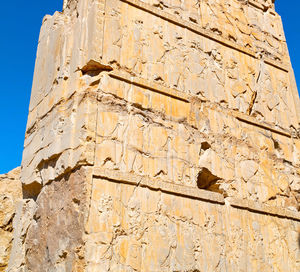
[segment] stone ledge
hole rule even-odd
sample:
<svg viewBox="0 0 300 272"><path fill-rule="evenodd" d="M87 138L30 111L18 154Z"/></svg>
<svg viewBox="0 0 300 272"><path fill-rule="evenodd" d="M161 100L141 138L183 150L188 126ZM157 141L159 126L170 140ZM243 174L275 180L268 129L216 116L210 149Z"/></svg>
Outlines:
<svg viewBox="0 0 300 272"><path fill-rule="evenodd" d="M213 192L202 190L197 188L184 186L163 181L157 178L150 178L146 176L140 176L136 174L127 173L123 173L115 170L104 169L100 167L95 167L93 170L93 176L105 179L114 182L127 184L135 186L144 187L148 188L152 190L161 191L167 193L191 198L224 205L225 203L224 198L221 194Z"/></svg>
<svg viewBox="0 0 300 272"><path fill-rule="evenodd" d="M289 69L290 71L288 64L282 64L270 58L264 57L263 56L263 61L267 64L274 67L279 69L283 71L288 73L290 72Z"/></svg>
<svg viewBox="0 0 300 272"><path fill-rule="evenodd" d="M233 110L229 113L238 120L254 126L262 128L281 135L290 138L292 137L290 133L282 129L277 128L268 124L260 122L253 117L251 116L249 116L240 112L234 111Z"/></svg>
<svg viewBox="0 0 300 272"><path fill-rule="evenodd" d="M119 0L140 9L152 14L181 27L185 28L202 36L212 40L230 48L250 56L256 59L260 58L255 51L246 48L242 46L238 45L231 41L202 28L202 27L198 25L179 18L175 15L170 14L164 11L159 10L149 4L144 3L139 0ZM277 62L267 57L263 57L264 62L274 67L282 70L289 73L289 69L287 64Z"/></svg>
<svg viewBox="0 0 300 272"><path fill-rule="evenodd" d="M151 178L130 173L123 173L116 170L111 170L100 167L95 167L93 170L93 177L100 178L116 183L121 183L139 187L144 187L149 189L166 193L199 200L213 203L217 203L221 205L225 204L225 199L221 194L192 187L170 183L157 178ZM240 209L248 210L250 212L259 213L276 217L291 219L296 221L300 221L300 213L289 210L285 208L275 206L271 206L261 203L249 200L228 197L226 201L231 206Z"/></svg>
<svg viewBox="0 0 300 272"><path fill-rule="evenodd" d="M285 208L274 206L272 206L257 202L251 200L243 199L231 198L227 198L226 201L228 201L231 206L236 208L249 210L251 212L266 214L273 216L277 216L278 217L291 219L296 221L300 221L300 213L289 210Z"/></svg>
<svg viewBox="0 0 300 272"><path fill-rule="evenodd" d="M248 3L252 6L256 8L260 9L264 11L265 9L263 5L259 3L255 2L257 1L252 0L248 0Z"/></svg>
<svg viewBox="0 0 300 272"><path fill-rule="evenodd" d="M257 0L248 0L246 3L258 9L262 9L260 10L267 12L265 11L272 10L274 13L274 4L275 0L273 0L273 5L271 7L265 6L262 4L257 2Z"/></svg>
<svg viewBox="0 0 300 272"><path fill-rule="evenodd" d="M141 87L145 89L148 89L155 92L168 96L172 97L176 99L181 100L187 103L189 103L190 99L190 96L178 90L165 87L159 84L154 83L150 83L146 80L141 78L135 77L130 77L124 74L119 73L115 72L111 72L113 73L109 73L109 76L116 79Z"/></svg>

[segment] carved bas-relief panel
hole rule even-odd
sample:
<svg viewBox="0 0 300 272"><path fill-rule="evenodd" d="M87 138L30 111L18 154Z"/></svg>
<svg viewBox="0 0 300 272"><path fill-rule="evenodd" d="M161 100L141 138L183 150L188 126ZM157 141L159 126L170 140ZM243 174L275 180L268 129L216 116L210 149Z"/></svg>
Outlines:
<svg viewBox="0 0 300 272"><path fill-rule="evenodd" d="M146 0L142 1L134 0L121 0L134 5L142 5L141 2L146 4L147 10L151 9L150 5L156 10L163 11L157 14L164 14L179 21L185 21L187 25L189 22L196 27L198 26L212 33L212 38L214 35L229 40L239 45L254 51L258 51L270 56L274 59L283 60L286 53L285 39L280 17L276 12L271 1L253 1L223 0L211 1L213 0L171 1L166 0L160 1Z"/></svg>
<svg viewBox="0 0 300 272"><path fill-rule="evenodd" d="M252 211L243 210L215 202L213 196L209 202L193 199L189 195L181 196L168 192L151 189L143 184L125 184L123 176L115 176L117 180L105 179L103 172L101 177L94 177L93 182L90 216L86 228L87 234L87 271L108 271L108 267L114 271L256 271L272 271L275 267L280 271L293 271L294 267L299 269L297 239L297 230L300 221L291 221L285 218L272 217ZM123 178L121 183L117 178ZM284 237L290 237L286 241Z"/></svg>
<svg viewBox="0 0 300 272"><path fill-rule="evenodd" d="M132 76L138 76L165 86L177 89L190 95L214 102L255 117L262 121L272 123L284 128L290 129L291 124L297 123L294 107L287 107L293 100L292 93L289 89L289 76L287 72L277 68L256 57L260 50L254 50L251 56L248 51L240 51L230 47L230 43L225 44L221 38L214 42L209 36L210 32L200 35L193 26L186 28L175 22L169 21L168 13L158 16L152 7L148 5L142 10L137 10L136 5L144 6L138 1L116 1L112 8L108 8L106 13L110 16L106 20L104 35L104 62L113 64L117 69L128 73ZM115 31L111 34L112 26Z"/></svg>
<svg viewBox="0 0 300 272"><path fill-rule="evenodd" d="M225 196L233 196L266 202L298 210L298 204L299 196L297 190L291 192L290 185L299 183L299 173L294 172L298 164L298 156L294 147L294 140L278 131L274 131L270 128L259 128L237 119L233 112L216 108L212 103L193 100L183 100L179 91L177 99L171 89L165 89L165 93L159 93L159 89L155 90L156 85L143 86L132 78L130 84L125 77L108 74L101 78L99 86L97 129L95 160L95 166L122 172L134 173L151 177L158 177L168 182L215 191L221 193Z"/></svg>

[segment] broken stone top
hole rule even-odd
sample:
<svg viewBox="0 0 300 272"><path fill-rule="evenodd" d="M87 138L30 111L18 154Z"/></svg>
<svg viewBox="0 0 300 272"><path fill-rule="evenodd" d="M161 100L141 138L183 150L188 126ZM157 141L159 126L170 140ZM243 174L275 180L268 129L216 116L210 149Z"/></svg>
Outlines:
<svg viewBox="0 0 300 272"><path fill-rule="evenodd" d="M261 9L266 10L270 8L274 9L274 6L275 0L223 0L222 2L225 4L235 2L239 2L242 4L248 5L249 4ZM63 10L64 10L68 8L73 8L78 4L79 0L63 0ZM170 5L170 1L168 0L159 0L161 1L156 0L152 0L150 1L146 0L141 2L149 2L153 4L154 6L158 6L161 4L166 6L166 7ZM184 0L181 2L187 2L191 0L189 0ZM179 3L179 5L177 4L179 7L180 5Z"/></svg>

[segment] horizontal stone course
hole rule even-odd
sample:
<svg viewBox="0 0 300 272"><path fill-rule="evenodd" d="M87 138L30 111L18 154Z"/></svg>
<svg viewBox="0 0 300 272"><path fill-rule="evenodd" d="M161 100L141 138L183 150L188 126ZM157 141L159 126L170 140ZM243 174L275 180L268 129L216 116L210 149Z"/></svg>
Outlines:
<svg viewBox="0 0 300 272"><path fill-rule="evenodd" d="M271 206L249 200L244 199L240 199L232 197L224 199L222 195L218 193L212 192L197 188L189 187L181 185L174 184L163 181L159 179L151 178L144 176L139 176L135 174L125 173L120 172L114 170L104 169L100 167L94 167L93 172L94 177L103 179L109 181L119 183L123 183L135 186L142 187L146 187L153 190L157 190L165 193L169 193L175 195L179 195L188 198L215 203L223 205L226 203L233 207L249 210L250 212L266 214L267 215L291 219L296 221L300 221L300 213L296 212L280 207Z"/></svg>

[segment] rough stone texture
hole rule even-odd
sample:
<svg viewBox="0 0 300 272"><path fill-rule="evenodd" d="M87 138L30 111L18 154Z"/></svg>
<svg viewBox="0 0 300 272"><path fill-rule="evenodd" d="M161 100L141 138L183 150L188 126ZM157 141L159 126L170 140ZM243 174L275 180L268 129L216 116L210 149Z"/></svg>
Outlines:
<svg viewBox="0 0 300 272"><path fill-rule="evenodd" d="M280 18L267 0L262 7L237 1L183 1L180 5L174 1L149 2L117 0L89 1L66 1L64 12L45 17L41 32L24 149L22 179L25 190L35 184L41 186L80 165L95 165L153 176L160 176L168 181L195 186L200 169L207 168L219 181L221 189L229 196L237 193L240 198L258 199L263 202L274 202L275 205L298 208L299 188L299 146L297 113L294 102L293 92L297 92L290 80L291 71ZM227 37L229 24L239 38L232 40ZM241 31L234 16L250 31ZM254 45L249 47L242 43L244 35ZM206 20L213 10L217 20ZM269 36L277 41L278 46L267 42ZM209 149L201 150L202 143L208 143ZM256 32L263 36L260 40L254 37ZM290 190L291 183L295 185L295 190ZM279 54L273 52L277 47Z"/></svg>
<svg viewBox="0 0 300 272"><path fill-rule="evenodd" d="M25 252L26 254L25 242L27 235L29 226L33 223L33 220L36 209L36 204L34 200L30 199L26 199L21 201L17 203L16 208L16 215L13 221L13 230L14 228L12 248L10 257L8 267L6 271L11 272L23 272L25 269Z"/></svg>
<svg viewBox="0 0 300 272"><path fill-rule="evenodd" d="M21 177L25 199L17 212L14 242L9 271L233 271L299 271L300 187L300 104L280 17L276 12L273 0L194 0L173 1L165 0L64 0L63 11L44 18L40 36L24 148Z"/></svg>
<svg viewBox="0 0 300 272"><path fill-rule="evenodd" d="M29 227L25 244L26 252L26 268L30 271L83 271L84 260L83 256L84 252L83 230L88 212L87 197L86 173L83 168L72 174L68 174L61 178L54 181L41 192L36 202L37 208L34 216L34 220Z"/></svg>
<svg viewBox="0 0 300 272"><path fill-rule="evenodd" d="M299 258L299 250L297 242L299 222L279 217L260 214L246 210L234 208L228 205L198 201L190 198L188 194L184 196L152 190L142 186L138 187L131 185L108 181L102 178L94 178L91 210L87 228L89 235L87 246L86 258L87 264L86 271L114 271L298 271L300 267Z"/></svg>
<svg viewBox="0 0 300 272"><path fill-rule="evenodd" d="M13 228L12 223L16 212L15 207L16 207L16 203L22 199L22 188L20 180L20 167L19 167L4 175L0 175L0 271L5 271L8 264L9 259L12 245L13 233Z"/></svg>

